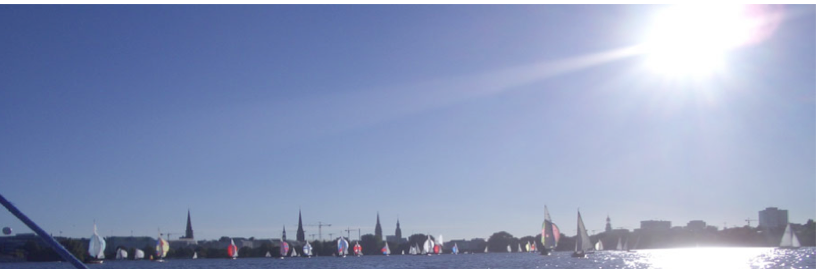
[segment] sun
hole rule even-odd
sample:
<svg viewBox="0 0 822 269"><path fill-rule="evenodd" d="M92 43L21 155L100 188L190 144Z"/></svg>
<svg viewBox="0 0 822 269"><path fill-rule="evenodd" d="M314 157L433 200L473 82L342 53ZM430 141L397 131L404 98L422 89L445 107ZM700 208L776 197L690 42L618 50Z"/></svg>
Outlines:
<svg viewBox="0 0 822 269"><path fill-rule="evenodd" d="M747 15L745 6L737 5L719 6L715 5L707 6L685 6L672 6L660 12L652 23L641 49L646 57L646 64L652 70L661 74L677 76L702 76L715 74L725 68L725 57L727 52L748 42L754 35L757 25L755 18Z"/></svg>

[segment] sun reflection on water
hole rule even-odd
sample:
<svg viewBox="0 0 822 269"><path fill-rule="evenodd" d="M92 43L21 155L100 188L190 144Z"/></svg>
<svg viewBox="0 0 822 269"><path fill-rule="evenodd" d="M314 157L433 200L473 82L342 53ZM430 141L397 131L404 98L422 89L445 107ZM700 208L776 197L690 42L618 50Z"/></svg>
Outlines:
<svg viewBox="0 0 822 269"><path fill-rule="evenodd" d="M778 249L770 248L684 248L680 249L663 249L651 251L642 251L636 254L635 259L625 261L626 268L653 268L676 269L691 269L695 268L706 269L724 269L777 268L802 268L802 266L796 267L791 263L801 261L803 257L787 257L797 253Z"/></svg>

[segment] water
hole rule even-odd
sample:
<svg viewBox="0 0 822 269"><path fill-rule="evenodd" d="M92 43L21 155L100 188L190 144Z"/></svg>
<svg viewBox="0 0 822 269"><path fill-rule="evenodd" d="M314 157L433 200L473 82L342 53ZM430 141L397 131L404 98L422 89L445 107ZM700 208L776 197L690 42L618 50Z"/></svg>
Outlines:
<svg viewBox="0 0 822 269"><path fill-rule="evenodd" d="M389 257L381 256L348 257L344 258L325 257L280 259L270 258L252 258L232 260L223 259L172 260L162 263L146 261L106 261L101 265L88 265L93 269L121 269L178 268L184 269L195 268L370 268L566 268L593 269L620 269L624 268L651 269L661 268L670 269L693 269L778 268L815 268L815 246L796 250L783 250L771 248L704 248L682 249L642 250L634 252L624 252L604 251L590 254L586 259L571 258L569 252L557 252L550 256L544 256L528 253L502 253L425 256L393 255ZM73 268L69 263L0 263L0 268L40 269L51 268Z"/></svg>

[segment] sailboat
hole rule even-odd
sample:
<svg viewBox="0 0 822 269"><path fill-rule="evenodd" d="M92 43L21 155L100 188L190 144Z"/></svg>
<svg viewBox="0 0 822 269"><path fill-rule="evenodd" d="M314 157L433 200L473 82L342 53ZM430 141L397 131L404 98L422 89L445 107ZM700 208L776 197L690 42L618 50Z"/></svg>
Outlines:
<svg viewBox="0 0 822 269"><path fill-rule="evenodd" d="M103 263L103 259L105 258L104 252L106 245L106 243L104 239L98 235L97 231L96 222L93 227L93 234L90 238L88 251L89 255L89 259L87 263L99 264Z"/></svg>
<svg viewBox="0 0 822 269"><path fill-rule="evenodd" d="M164 262L163 258L167 256L166 255L169 250L169 245L167 241L163 239L162 239L161 235L158 235L158 238L155 247L156 255L157 259L153 261L160 262Z"/></svg>
<svg viewBox="0 0 822 269"><path fill-rule="evenodd" d="M522 249L520 244L518 242L517 244L517 248L518 246L517 251L518 252L522 252Z"/></svg>
<svg viewBox="0 0 822 269"><path fill-rule="evenodd" d="M122 260L127 259L128 255L128 252L125 250L121 248L118 248L116 253L116 257L114 257L118 260Z"/></svg>
<svg viewBox="0 0 822 269"><path fill-rule="evenodd" d="M484 250L484 253L488 253L488 246L486 246Z"/></svg>
<svg viewBox="0 0 822 269"><path fill-rule="evenodd" d="M196 253L195 251L192 257L192 259L197 259L198 257L197 251Z"/></svg>
<svg viewBox="0 0 822 269"><path fill-rule="evenodd" d="M597 240L599 241L594 245L594 250L599 251L603 250L603 244L601 240Z"/></svg>
<svg viewBox="0 0 822 269"><path fill-rule="evenodd" d="M525 252L531 252L531 247L530 242L526 242L525 245Z"/></svg>
<svg viewBox="0 0 822 269"><path fill-rule="evenodd" d="M538 250L537 246L534 240L533 242L532 240L531 245L531 251L533 252L537 252Z"/></svg>
<svg viewBox="0 0 822 269"><path fill-rule="evenodd" d="M234 259L236 259L238 256L238 249L233 240L233 238L232 238L228 247L227 246L227 251L229 258Z"/></svg>
<svg viewBox="0 0 822 269"><path fill-rule="evenodd" d="M560 236L560 232L558 226L551 221L551 218L546 205L544 208L544 220L542 224L542 231L541 241L544 246L541 253L543 255L547 255L557 246Z"/></svg>
<svg viewBox="0 0 822 269"><path fill-rule="evenodd" d="M454 243L454 246L452 248L452 253L455 254L459 254L459 251L458 244Z"/></svg>
<svg viewBox="0 0 822 269"><path fill-rule="evenodd" d="M390 255L391 252L387 242L385 242L385 244L383 248L381 250L383 254L387 256Z"/></svg>
<svg viewBox="0 0 822 269"><path fill-rule="evenodd" d="M139 249L135 249L134 258L136 260L140 259L144 259L144 253L143 251Z"/></svg>
<svg viewBox="0 0 822 269"><path fill-rule="evenodd" d="M296 248L292 248L291 251L291 255L289 256L293 257L297 257L299 255L296 252Z"/></svg>
<svg viewBox="0 0 822 269"><path fill-rule="evenodd" d="M289 244L284 240L281 241L280 254L280 259L284 259L284 257L287 257L290 249Z"/></svg>
<svg viewBox="0 0 822 269"><path fill-rule="evenodd" d="M618 240L616 248L617 251L623 251L624 249L623 245L622 244L621 237L619 237Z"/></svg>
<svg viewBox="0 0 822 269"><path fill-rule="evenodd" d="M309 258L313 255L312 252L313 248L308 241L306 244L303 248L303 250L304 254L308 256Z"/></svg>
<svg viewBox="0 0 822 269"><path fill-rule="evenodd" d="M342 257L346 257L346 256L348 253L348 248L349 244L348 241L341 237L337 240L337 252L338 256Z"/></svg>
<svg viewBox="0 0 822 269"><path fill-rule="evenodd" d="M358 240L353 247L353 251L355 255L359 257L363 255L362 252L362 248Z"/></svg>
<svg viewBox="0 0 822 269"><path fill-rule="evenodd" d="M429 235L427 240L425 241L423 247L421 255L422 254L429 254L433 253L435 246L435 244L430 235Z"/></svg>
<svg viewBox="0 0 822 269"><path fill-rule="evenodd" d="M439 255L440 254L443 252L443 236L440 234L437 239L436 244L434 248L434 252Z"/></svg>
<svg viewBox="0 0 822 269"><path fill-rule="evenodd" d="M509 244L507 247L507 252L511 253L509 252L513 251L511 250L511 246Z"/></svg>
<svg viewBox="0 0 822 269"><path fill-rule="evenodd" d="M265 255L265 257L269 258L273 256L271 254L270 251L267 251Z"/></svg>
<svg viewBox="0 0 822 269"><path fill-rule="evenodd" d="M798 239L798 238L792 230L790 225L789 223L786 227L780 242L779 247L779 248L784 249L797 249L802 246L801 245Z"/></svg>
<svg viewBox="0 0 822 269"><path fill-rule="evenodd" d="M578 210L577 231L577 235L575 245L575 249L573 253L572 252L572 257L585 257L585 251L591 249L592 246L580 214Z"/></svg>

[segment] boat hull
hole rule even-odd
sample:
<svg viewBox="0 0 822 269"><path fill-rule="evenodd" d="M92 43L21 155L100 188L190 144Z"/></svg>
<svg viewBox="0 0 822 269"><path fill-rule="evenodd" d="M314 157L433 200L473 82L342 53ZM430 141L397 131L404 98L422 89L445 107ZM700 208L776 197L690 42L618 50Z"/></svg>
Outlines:
<svg viewBox="0 0 822 269"><path fill-rule="evenodd" d="M573 252L571 256L577 258L585 258L586 256L585 252Z"/></svg>

